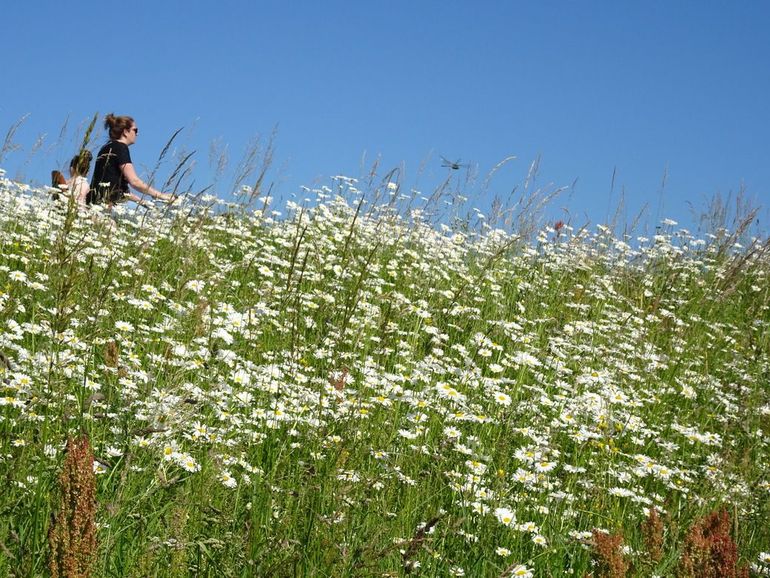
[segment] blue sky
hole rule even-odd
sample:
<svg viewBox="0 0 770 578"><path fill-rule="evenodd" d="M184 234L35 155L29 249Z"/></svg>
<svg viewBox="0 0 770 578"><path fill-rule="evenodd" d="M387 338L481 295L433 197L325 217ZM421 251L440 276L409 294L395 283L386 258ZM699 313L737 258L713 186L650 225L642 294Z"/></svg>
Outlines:
<svg viewBox="0 0 770 578"><path fill-rule="evenodd" d="M46 183L52 167L67 165L85 122L97 112L134 116L141 133L132 150L133 161L146 176L172 132L184 126L173 152L176 156L195 150L194 186L200 190L214 179L209 157L212 141L228 147L231 172L257 134L264 139L277 127L273 168L269 175L278 196L302 195L299 187L329 184L331 175L359 176L379 157L379 177L396 167L403 168L402 185L428 193L448 175L440 156L471 164L478 176L467 190L470 205L486 210L494 193L505 197L526 178L529 165L539 157L538 186L571 187L555 201L551 213L579 225L609 221L623 191L628 222L646 204L648 224L666 216L694 228L691 205L700 211L717 192L724 197L743 188L748 199L765 207L761 214L766 229L770 199L770 41L770 3L697 1L561 2L446 1L206 2L133 2L116 9L112 3L25 0L4 5L0 28L4 56L0 70L0 134L28 114L14 137L19 149L6 154L0 165L12 176ZM484 190L485 177L497 163L512 155L517 156L496 172ZM215 193L226 196L232 176L218 182ZM161 165L157 179L164 180L173 164ZM466 176L464 168L452 175L458 182ZM100 127L94 147L105 140Z"/></svg>

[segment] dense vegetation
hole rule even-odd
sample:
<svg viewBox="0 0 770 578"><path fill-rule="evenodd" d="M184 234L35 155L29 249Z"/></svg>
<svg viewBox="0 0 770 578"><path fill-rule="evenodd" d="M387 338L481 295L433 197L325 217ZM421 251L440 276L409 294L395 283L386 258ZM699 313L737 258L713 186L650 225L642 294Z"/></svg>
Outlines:
<svg viewBox="0 0 770 578"><path fill-rule="evenodd" d="M0 180L0 372L0 576L48 576L52 548L48 534L72 488L62 483L67 439L86 435L94 452L96 548L91 567L94 576L556 576L629 571L638 576L686 575L687 533L711 512L725 510L742 565L770 573L770 257L760 241L739 246L726 230L700 240L666 220L653 238L615 238L607 228L546 227L533 240L484 225L433 225L417 211L367 201L342 177L311 206L288 205L281 219L263 209L180 205L168 211L121 210L113 217L83 213L9 180ZM602 547L619 551L615 567L596 557ZM650 554L650 517L658 523L656 553ZM397 184L383 190L395 199Z"/></svg>

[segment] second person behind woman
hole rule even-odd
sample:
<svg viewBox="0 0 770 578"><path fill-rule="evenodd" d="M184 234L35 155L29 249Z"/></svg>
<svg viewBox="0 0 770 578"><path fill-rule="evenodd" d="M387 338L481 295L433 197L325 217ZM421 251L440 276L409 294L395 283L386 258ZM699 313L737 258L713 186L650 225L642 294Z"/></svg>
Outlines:
<svg viewBox="0 0 770 578"><path fill-rule="evenodd" d="M139 192L160 200L169 201L173 200L173 196L156 189L139 178L133 165L128 147L136 142L139 130L132 117L107 114L104 125L109 132L110 141L99 150L97 155L90 187L86 200L87 204L98 204L105 203L110 206L128 200L143 204L143 200L129 191L129 186Z"/></svg>
<svg viewBox="0 0 770 578"><path fill-rule="evenodd" d="M82 150L79 154L75 155L71 160L69 167L70 177L66 182L71 195L75 197L77 204L82 205L86 204L86 200L89 190L89 184L87 178L92 158L91 152L87 150Z"/></svg>

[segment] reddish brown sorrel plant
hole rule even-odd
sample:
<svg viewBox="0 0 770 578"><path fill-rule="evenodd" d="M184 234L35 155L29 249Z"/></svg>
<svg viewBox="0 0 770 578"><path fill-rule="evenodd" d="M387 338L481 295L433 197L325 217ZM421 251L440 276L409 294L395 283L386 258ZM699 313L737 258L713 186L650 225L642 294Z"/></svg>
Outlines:
<svg viewBox="0 0 770 578"><path fill-rule="evenodd" d="M75 439L69 438L63 467L59 480L59 507L54 515L48 534L50 552L49 567L52 578L88 578L96 551L96 533L95 514L96 510L95 477L93 469L93 455L87 435Z"/></svg>
<svg viewBox="0 0 770 578"><path fill-rule="evenodd" d="M695 523L686 535L682 555L680 559L676 574L677 578L749 578L748 567L738 567L738 549L730 534L730 518L726 510L721 510L713 513Z"/></svg>
<svg viewBox="0 0 770 578"><path fill-rule="evenodd" d="M651 508L648 516L642 525L642 530L646 551L652 563L659 563L663 556L663 541L664 527L662 519L655 508Z"/></svg>
<svg viewBox="0 0 770 578"><path fill-rule="evenodd" d="M594 530L592 540L594 555L594 559L597 565L597 569L595 578L626 578L630 565L623 552L623 537L621 533L609 534L598 530Z"/></svg>

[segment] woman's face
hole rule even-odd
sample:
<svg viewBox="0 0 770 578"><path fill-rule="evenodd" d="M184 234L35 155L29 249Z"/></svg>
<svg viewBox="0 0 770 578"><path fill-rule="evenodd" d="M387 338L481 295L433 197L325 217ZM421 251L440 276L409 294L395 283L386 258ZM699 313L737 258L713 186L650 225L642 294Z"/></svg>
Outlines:
<svg viewBox="0 0 770 578"><path fill-rule="evenodd" d="M134 144L136 142L138 131L138 129L134 123L131 128L125 130L123 134L124 138L128 145Z"/></svg>

